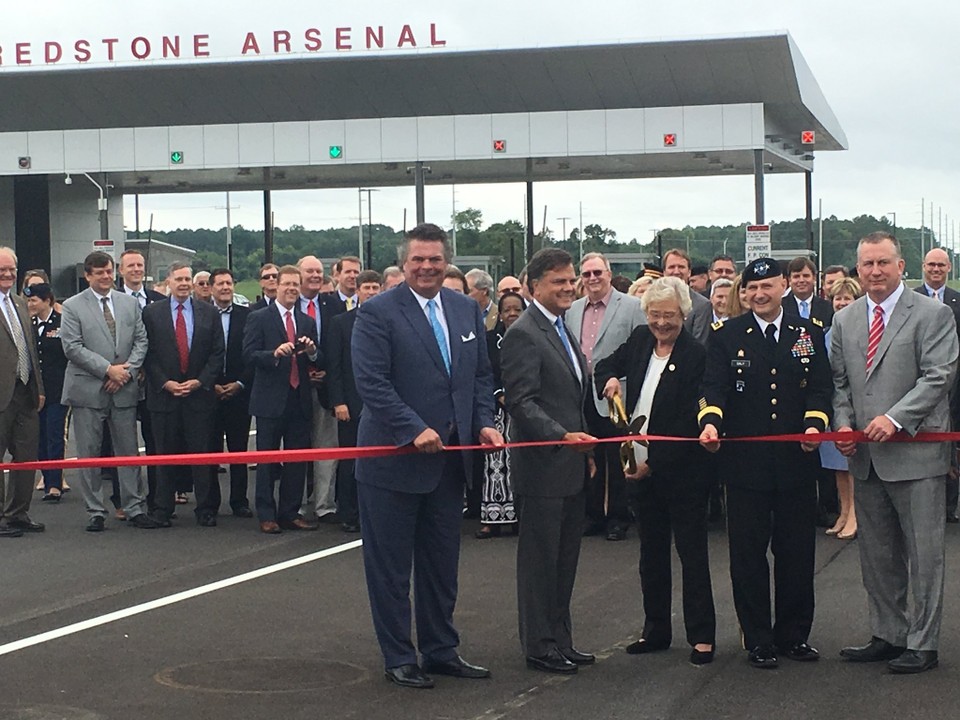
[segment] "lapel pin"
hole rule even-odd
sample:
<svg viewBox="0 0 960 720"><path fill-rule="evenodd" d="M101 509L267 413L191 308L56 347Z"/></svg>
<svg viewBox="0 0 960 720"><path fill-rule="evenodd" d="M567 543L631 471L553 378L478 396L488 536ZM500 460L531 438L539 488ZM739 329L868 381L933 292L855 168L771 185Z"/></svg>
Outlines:
<svg viewBox="0 0 960 720"><path fill-rule="evenodd" d="M668 370L672 372L675 371L676 367L675 364L671 363L668 366Z"/></svg>

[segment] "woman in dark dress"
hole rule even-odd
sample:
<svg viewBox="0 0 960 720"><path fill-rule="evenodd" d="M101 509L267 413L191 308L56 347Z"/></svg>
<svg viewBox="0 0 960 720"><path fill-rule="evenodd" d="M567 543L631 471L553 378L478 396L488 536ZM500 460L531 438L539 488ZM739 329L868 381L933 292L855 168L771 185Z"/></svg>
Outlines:
<svg viewBox="0 0 960 720"><path fill-rule="evenodd" d="M695 442L650 441L648 448L635 443L637 471L624 473L627 480L637 482L637 505L641 545L639 568L645 620L641 638L625 648L628 654L642 654L667 649L672 642L671 601L671 533L682 565L682 603L687 642L691 645L690 662L698 666L713 661L716 624L709 565L707 535L707 503L710 487L706 472L705 451ZM649 324L637 327L622 346L596 364L594 371L597 394L609 398L621 394L620 378L626 377L625 407L632 421L641 416L646 417L641 434L695 438L700 434L697 419L699 393L706 360L706 350L682 325L691 308L690 289L676 277L657 278L640 299Z"/></svg>
<svg viewBox="0 0 960 720"><path fill-rule="evenodd" d="M510 449L506 449L484 454L484 479L481 504L481 527L474 537L486 539L500 535L503 526L508 525L516 530L516 519L510 476ZM500 343L504 334L523 312L524 302L519 294L507 291L498 301L498 312L499 322L495 328L487 332L488 351L494 376L495 397L496 403L495 426L509 441L509 417L504 408L504 397L500 369Z"/></svg>
<svg viewBox="0 0 960 720"><path fill-rule="evenodd" d="M55 308L56 302L51 287L45 283L33 283L23 289L36 334L41 375L45 393L45 403L39 414L40 429L38 460L59 460L64 458L67 407L61 404L62 387L67 364L60 337L61 314ZM64 490L62 470L46 470L42 472L44 491L43 501L58 502Z"/></svg>

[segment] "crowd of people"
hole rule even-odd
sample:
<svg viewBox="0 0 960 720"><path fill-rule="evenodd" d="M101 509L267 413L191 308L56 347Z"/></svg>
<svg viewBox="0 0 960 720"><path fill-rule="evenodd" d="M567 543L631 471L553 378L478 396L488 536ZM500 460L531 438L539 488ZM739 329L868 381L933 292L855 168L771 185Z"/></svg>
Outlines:
<svg viewBox="0 0 960 720"><path fill-rule="evenodd" d="M707 546L707 522L725 515L735 607L750 665L774 669L782 658L815 662L820 654L809 642L815 603L813 571L816 527L841 540L858 539L873 637L840 653L851 662L887 661L892 672L919 673L935 666L942 605L944 522L957 522L956 454L949 443L884 443L899 432L944 431L960 425L957 372L960 295L946 286L951 264L945 251L933 248L923 260L924 284L906 293L897 238L879 231L859 240L857 267L830 266L820 276L809 258L754 260L742 269L726 254L699 268L682 249L670 249L634 281L613 275L608 257L589 252L578 262L559 248L538 251L519 275L494 280L484 269L456 269L444 231L426 223L406 234L397 265L377 274L351 255L338 260L329 276L316 256L260 269L261 298L249 308L234 302L234 274L224 267L194 274L187 263L174 263L154 289L146 289L144 256L128 250L118 260L96 251L83 262L89 288L59 304L43 271L28 271L18 296L16 254L0 247L0 447L17 461L62 458L68 422L79 458L138 455L138 426L149 455L246 450L254 417L257 450L412 445L418 453L353 460L257 464L252 507L246 465L228 466L231 514L256 519L263 534L315 530L320 523L338 523L345 533L361 533L368 591L387 678L402 687L431 688L431 673L483 679L490 671L460 658L453 616L462 517L480 518L476 539L519 534L517 565L519 635L529 668L571 674L596 659L574 647L570 606L582 535L623 541L634 524L640 537L641 635L625 651L639 656L672 645L671 537L681 562L683 616L691 664L714 660L716 623ZM222 502L218 467L187 464L81 470L75 483L87 511L86 531L102 533L110 516L140 530L170 528L192 492L196 524L215 528ZM0 499L0 537L45 530L29 514L36 473L14 469ZM42 472L43 501L55 503L69 490L59 469ZM817 441L829 429L862 431L870 443ZM630 434L687 438L689 442L597 442ZM735 442L738 437L803 434L803 442ZM511 449L509 441L554 441L556 446ZM411 575L416 599L417 648L412 641ZM442 452L447 446L487 445L486 452ZM768 550L773 552L773 606Z"/></svg>

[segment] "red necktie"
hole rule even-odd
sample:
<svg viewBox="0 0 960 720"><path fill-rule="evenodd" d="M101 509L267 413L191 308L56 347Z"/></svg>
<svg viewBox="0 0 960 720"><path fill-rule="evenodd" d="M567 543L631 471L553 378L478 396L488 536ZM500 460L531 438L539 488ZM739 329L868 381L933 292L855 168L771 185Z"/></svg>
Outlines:
<svg viewBox="0 0 960 720"><path fill-rule="evenodd" d="M307 315L312 319L316 320L316 311L313 299L309 299L307 305Z"/></svg>
<svg viewBox="0 0 960 720"><path fill-rule="evenodd" d="M883 314L883 310L881 306L877 305L874 310L874 317L869 329L867 353L866 356L866 368L868 372L871 367L883 334L884 327Z"/></svg>
<svg viewBox="0 0 960 720"><path fill-rule="evenodd" d="M178 304L175 328L176 343L179 359L181 373L186 374L188 369L189 361L189 348L186 325L183 315L183 304Z"/></svg>
<svg viewBox="0 0 960 720"><path fill-rule="evenodd" d="M299 388L300 381L298 367L298 363L296 354L291 355L290 386L295 389ZM286 332L288 342L296 344L295 331L291 313L288 309L286 312Z"/></svg>

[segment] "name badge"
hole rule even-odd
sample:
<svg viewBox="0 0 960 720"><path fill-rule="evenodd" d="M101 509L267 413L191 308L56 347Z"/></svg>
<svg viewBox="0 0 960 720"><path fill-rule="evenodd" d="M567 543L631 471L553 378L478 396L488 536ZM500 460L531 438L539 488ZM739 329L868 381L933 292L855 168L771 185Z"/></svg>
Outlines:
<svg viewBox="0 0 960 720"><path fill-rule="evenodd" d="M751 361L744 359L735 359L731 361L731 367L738 368L749 368L751 365Z"/></svg>

